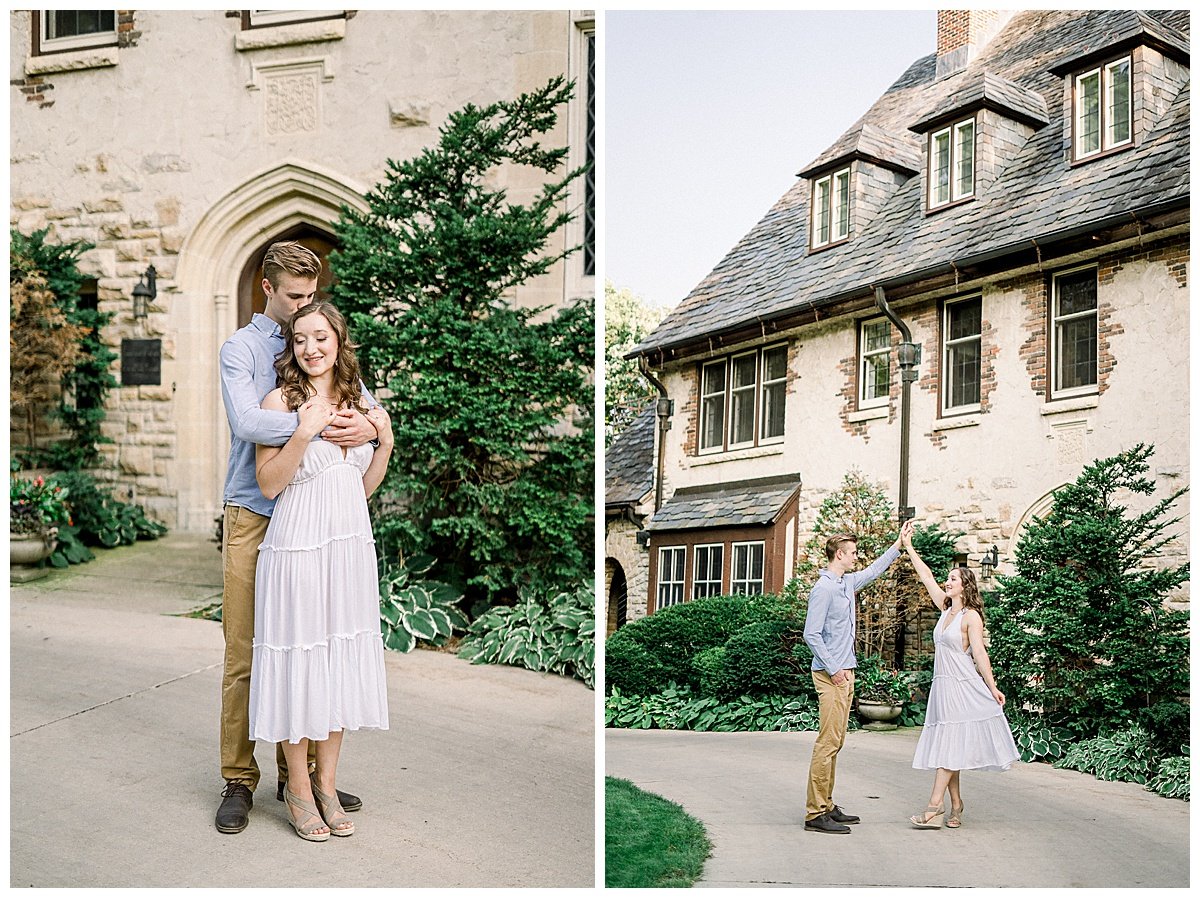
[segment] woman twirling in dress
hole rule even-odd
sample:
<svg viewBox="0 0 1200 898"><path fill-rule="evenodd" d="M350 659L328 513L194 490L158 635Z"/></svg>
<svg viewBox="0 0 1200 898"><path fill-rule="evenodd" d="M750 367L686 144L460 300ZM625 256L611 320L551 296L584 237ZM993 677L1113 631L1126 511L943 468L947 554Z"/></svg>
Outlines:
<svg viewBox="0 0 1200 898"><path fill-rule="evenodd" d="M254 635L250 703L250 739L283 743L289 773L285 796L290 821L300 837L313 842L354 833L354 826L337 800L336 771L344 731L362 728L388 729L387 702L380 623L376 553L366 500L382 482L394 442L389 417L378 407L365 412L378 431L378 448L368 444L347 450L317 438L339 408L362 407L359 371L343 316L327 301L302 306L284 327L285 348L275 363L280 386L263 399L262 408L298 412L300 425L283 447L256 447L257 482L266 497L280 497L260 548L256 575ZM306 758L308 739L316 743L316 769L309 780Z"/></svg>
<svg viewBox="0 0 1200 898"><path fill-rule="evenodd" d="M951 811L945 822L951 829L961 825L963 806L960 788L960 773L962 769L1006 770L1020 757L1003 712L1005 697L997 687L983 640L984 623L982 602L973 573L965 568L952 567L943 590L911 544L911 532L902 537L903 544L934 605L942 612L934 633L935 654L934 671L924 724L912 765L916 769L936 769L931 796L925 811L909 818L915 828L941 828L944 812L943 796L949 790Z"/></svg>

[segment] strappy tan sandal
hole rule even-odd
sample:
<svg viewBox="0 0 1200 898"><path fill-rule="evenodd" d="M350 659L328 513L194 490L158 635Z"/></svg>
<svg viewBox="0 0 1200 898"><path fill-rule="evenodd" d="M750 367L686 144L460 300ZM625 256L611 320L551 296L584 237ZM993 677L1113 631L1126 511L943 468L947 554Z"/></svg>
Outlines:
<svg viewBox="0 0 1200 898"><path fill-rule="evenodd" d="M322 828L329 828L327 824L322 818L315 804L311 801L304 800L294 795L289 789L285 788L284 797L289 810L288 819L298 835L303 839L314 842L322 842L328 840L330 832L321 833L316 831ZM299 823L291 812L293 807L303 814Z"/></svg>
<svg viewBox="0 0 1200 898"><path fill-rule="evenodd" d="M923 814L910 816L910 821L915 828L928 829L932 829L941 828L945 809L941 806L932 806L928 806Z"/></svg>
<svg viewBox="0 0 1200 898"><path fill-rule="evenodd" d="M355 825L345 813L338 799L335 791L333 796L329 796L320 791L314 782L312 786L313 795L322 817L334 836L351 836L355 830Z"/></svg>
<svg viewBox="0 0 1200 898"><path fill-rule="evenodd" d="M950 814L946 817L945 826L949 828L957 828L961 826L961 818L964 808L963 804L955 807L952 802Z"/></svg>

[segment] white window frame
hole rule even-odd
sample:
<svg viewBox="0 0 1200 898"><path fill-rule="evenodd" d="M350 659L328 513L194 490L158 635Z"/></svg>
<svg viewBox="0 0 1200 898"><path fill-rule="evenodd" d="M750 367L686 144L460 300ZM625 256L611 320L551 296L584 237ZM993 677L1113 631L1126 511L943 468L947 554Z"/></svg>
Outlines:
<svg viewBox="0 0 1200 898"><path fill-rule="evenodd" d="M851 172L848 166L816 179L813 183L811 198L810 246L814 249L847 239L849 235L850 176ZM828 235L822 238L820 222L822 218L827 222ZM835 202L835 198L845 190L844 210L842 200Z"/></svg>
<svg viewBox="0 0 1200 898"><path fill-rule="evenodd" d="M731 547L730 594L764 594L766 564L765 551L765 540L734 542ZM761 554L761 562L760 577L756 579L751 578L753 554L751 550L757 547ZM738 549L746 549L746 577L738 579ZM748 587L754 583L758 587L757 592L752 592Z"/></svg>
<svg viewBox="0 0 1200 898"><path fill-rule="evenodd" d="M979 348L978 354L980 399L982 399L983 356L982 351L982 295L977 295L960 298L954 301L945 303L943 311L942 371L943 375L942 406L944 413L957 414L979 411L981 407L981 401L959 405L951 405L953 392L954 377L951 362L951 354L953 349L972 342L977 343ZM950 340L950 322L952 310L956 307L971 302L980 302L980 330L977 334Z"/></svg>
<svg viewBox="0 0 1200 898"><path fill-rule="evenodd" d="M886 317L863 319L859 326L859 374L858 409L886 406L890 401L890 391L891 325ZM868 361L883 355L888 372L888 382L887 389L883 395L871 398L866 395L868 384L873 382L868 377ZM880 324L884 325L888 340L883 348L871 350L867 348L867 329Z"/></svg>
<svg viewBox="0 0 1200 898"><path fill-rule="evenodd" d="M1052 276L1050 307L1052 349L1051 398L1055 399L1094 394L1098 392L1099 382L1099 321L1098 317L1099 299L1099 288L1097 270L1095 266L1084 266L1063 271L1057 272ZM1095 341L1094 379L1092 383L1065 389L1061 388L1063 355L1061 341L1062 324L1091 317L1096 320ZM1059 282L1062 278L1077 274L1090 270L1095 278L1096 290L1095 303L1091 309L1066 315L1059 315Z"/></svg>
<svg viewBox="0 0 1200 898"><path fill-rule="evenodd" d="M728 394L727 432L728 446L730 450L752 446L755 444L758 414L757 404L759 379L759 350L735 354L729 358L727 372ZM748 438L735 442L736 410L747 398L751 406L749 418L750 424ZM747 358L751 359L752 375L750 382L736 386L734 378L738 362Z"/></svg>
<svg viewBox="0 0 1200 898"><path fill-rule="evenodd" d="M973 197L975 193L977 132L977 119L973 116L954 123L931 133L928 145L927 203L930 210L936 209ZM944 137L947 143L946 166L947 183L944 198L938 191L938 176L942 168L936 164L938 156L936 149L939 139ZM962 149L962 134L969 126L971 133L971 152L968 159ZM962 189L962 168L969 162L971 172L969 189Z"/></svg>
<svg viewBox="0 0 1200 898"><path fill-rule="evenodd" d="M788 360L787 353L787 343L762 348L759 363L759 414L758 441L760 445L778 443L783 441L786 430L786 391ZM767 415L769 404L767 398L768 387L783 390L783 410L781 416L783 428L779 434L770 436L766 435ZM767 380L767 354L782 351L784 361L782 376Z"/></svg>
<svg viewBox="0 0 1200 898"><path fill-rule="evenodd" d="M686 568L686 559L687 553L686 546L665 546L659 548L656 590L656 610L676 604L682 604L685 600ZM685 560L680 566L680 580L664 579L664 559L669 552L674 557L676 552ZM670 573L674 573L674 564L672 563L665 567ZM664 601L664 588L667 592Z"/></svg>
<svg viewBox="0 0 1200 898"><path fill-rule="evenodd" d="M1072 81L1073 126L1072 143L1074 161L1080 161L1131 144L1133 140L1133 75L1132 56L1127 54L1074 75ZM1114 84L1112 71L1123 64L1127 65L1128 101L1126 112L1129 132L1118 140L1111 135L1112 103ZM1096 78L1097 102L1097 146L1089 150L1082 147L1084 110L1081 82L1092 77Z"/></svg>
<svg viewBox="0 0 1200 898"><path fill-rule="evenodd" d="M729 370L728 359L722 359L702 364L700 376L700 427L698 436L700 453L705 454L725 451L729 416L728 404ZM720 429L720 439L717 443L705 446L704 441L706 435L709 431L708 422L710 404L707 400L720 397L721 418ZM725 374L720 392L705 392L707 371L718 366L722 367Z"/></svg>
<svg viewBox="0 0 1200 898"><path fill-rule="evenodd" d="M692 588L692 600L699 598L721 594L723 585L724 543L711 543L709 544L698 544L693 547ZM701 550L705 550L708 558L708 579L700 580L701 565L700 560ZM714 549L717 555L716 576L713 579L713 557Z"/></svg>
<svg viewBox="0 0 1200 898"><path fill-rule="evenodd" d="M116 10L97 10L101 12L113 12L113 29L66 37L50 38L48 32L51 22L50 16L59 10L49 10L41 9L38 16L39 24L38 46L39 54L46 54L74 50L116 45L118 41L119 18Z"/></svg>
<svg viewBox="0 0 1200 898"><path fill-rule="evenodd" d="M329 19L341 18L345 16L345 10L249 10L248 28L272 27L282 25Z"/></svg>

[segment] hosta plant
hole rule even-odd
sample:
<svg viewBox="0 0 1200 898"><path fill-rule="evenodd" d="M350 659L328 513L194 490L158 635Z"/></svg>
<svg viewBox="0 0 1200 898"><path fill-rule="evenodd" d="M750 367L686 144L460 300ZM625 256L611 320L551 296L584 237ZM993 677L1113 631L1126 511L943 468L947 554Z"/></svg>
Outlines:
<svg viewBox="0 0 1200 898"><path fill-rule="evenodd" d="M403 653L411 652L421 640L440 646L447 641L455 630L464 631L468 626L467 618L456 605L463 595L446 584L436 581L415 579L429 570L433 560L423 557L404 565L386 565L380 580L380 613L384 645L389 649Z"/></svg>
<svg viewBox="0 0 1200 898"><path fill-rule="evenodd" d="M1185 745L1183 755L1164 759L1159 764L1155 775L1145 788L1170 798L1179 798L1190 802L1190 749Z"/></svg>
<svg viewBox="0 0 1200 898"><path fill-rule="evenodd" d="M1055 767L1073 769L1092 774L1099 780L1133 782L1144 785L1149 782L1160 759L1152 744L1149 734L1140 727L1134 727L1106 736L1100 736L1072 744L1061 759L1054 763Z"/></svg>
<svg viewBox="0 0 1200 898"><path fill-rule="evenodd" d="M561 592L549 597L530 590L522 592L516 606L494 606L472 623L459 651L459 656L475 663L499 663L525 667L531 670L557 673L578 678L590 688L594 686L595 626L593 588L589 584L570 592Z"/></svg>
<svg viewBox="0 0 1200 898"><path fill-rule="evenodd" d="M1018 713L1010 716L1010 724L1014 739L1024 762L1043 761L1052 763L1062 759L1076 736L1070 729L1059 726L1050 726L1039 718L1026 716Z"/></svg>

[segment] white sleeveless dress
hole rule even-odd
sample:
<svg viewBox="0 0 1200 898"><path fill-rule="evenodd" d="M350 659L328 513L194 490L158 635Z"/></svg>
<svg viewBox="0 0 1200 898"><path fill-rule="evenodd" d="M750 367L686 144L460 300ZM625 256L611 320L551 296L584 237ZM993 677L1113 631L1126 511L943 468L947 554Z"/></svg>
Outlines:
<svg viewBox="0 0 1200 898"><path fill-rule="evenodd" d="M934 671L924 725L911 766L916 769L980 770L1007 770L1020 756L1001 708L977 670L970 652L962 649L965 613L953 615L948 610L943 612L935 629Z"/></svg>
<svg viewBox="0 0 1200 898"><path fill-rule="evenodd" d="M332 730L388 729L386 685L380 624L377 561L362 477L374 452L369 444L346 452L321 438L311 442L293 479L281 493L259 550L256 575L253 653L249 710L251 740L272 742L326 739Z"/></svg>

